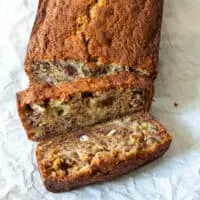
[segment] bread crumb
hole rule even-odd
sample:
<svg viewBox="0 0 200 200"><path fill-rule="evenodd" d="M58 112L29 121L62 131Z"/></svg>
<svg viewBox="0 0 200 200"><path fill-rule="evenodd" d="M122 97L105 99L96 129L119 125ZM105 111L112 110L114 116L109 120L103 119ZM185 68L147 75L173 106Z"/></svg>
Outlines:
<svg viewBox="0 0 200 200"><path fill-rule="evenodd" d="M80 138L81 143L82 142L85 142L89 140L89 137L86 135L82 135Z"/></svg>
<svg viewBox="0 0 200 200"><path fill-rule="evenodd" d="M177 108L179 104L175 102L174 103L174 107Z"/></svg>

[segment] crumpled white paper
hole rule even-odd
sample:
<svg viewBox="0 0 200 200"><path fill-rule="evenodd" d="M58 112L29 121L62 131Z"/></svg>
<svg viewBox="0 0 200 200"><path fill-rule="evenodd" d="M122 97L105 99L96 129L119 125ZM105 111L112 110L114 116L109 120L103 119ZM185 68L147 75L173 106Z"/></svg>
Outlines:
<svg viewBox="0 0 200 200"><path fill-rule="evenodd" d="M174 135L174 141L169 151L160 159L138 170L113 181L85 187L71 192L60 194L54 194L47 192L41 182L37 168L35 157L35 144L27 140L23 129L19 121L16 109L15 93L28 85L27 78L23 70L23 62L27 43L36 13L37 1L33 0L0 0L0 124L0 200L7 200L88 200L92 199L99 200L200 200L200 0L166 0L165 4L160 55L160 64L159 73L156 84L156 96L152 108L152 112L168 129ZM177 108L173 105L177 103Z"/></svg>

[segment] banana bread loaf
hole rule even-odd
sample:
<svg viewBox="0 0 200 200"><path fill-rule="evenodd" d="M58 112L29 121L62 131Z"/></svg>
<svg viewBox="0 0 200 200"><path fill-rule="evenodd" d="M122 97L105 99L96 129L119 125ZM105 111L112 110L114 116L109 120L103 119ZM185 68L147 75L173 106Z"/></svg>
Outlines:
<svg viewBox="0 0 200 200"><path fill-rule="evenodd" d="M25 69L30 79L31 83L57 83L63 81L72 81L82 77L94 77L113 74L123 71L134 72L144 75L155 77L158 60L158 53L162 15L163 0L84 0L39 0L38 10L35 22L29 42L25 64Z"/></svg>
<svg viewBox="0 0 200 200"><path fill-rule="evenodd" d="M37 148L37 159L41 176L45 186L50 192L60 192L65 191L88 184L108 180L119 176L156 159L166 152L170 145L172 137L161 124L148 114L139 114L132 116L127 116L120 119L97 125L66 134L61 135L58 137L53 137L40 143Z"/></svg>
<svg viewBox="0 0 200 200"><path fill-rule="evenodd" d="M114 119L125 114L148 110L153 96L153 88L151 79L146 78L132 74L123 72L116 75L108 75L103 78L84 78L77 81L60 83L56 85L35 85L24 91L19 92L17 95L19 115L30 139L38 141L52 134L62 133L76 128L90 125L110 119Z"/></svg>

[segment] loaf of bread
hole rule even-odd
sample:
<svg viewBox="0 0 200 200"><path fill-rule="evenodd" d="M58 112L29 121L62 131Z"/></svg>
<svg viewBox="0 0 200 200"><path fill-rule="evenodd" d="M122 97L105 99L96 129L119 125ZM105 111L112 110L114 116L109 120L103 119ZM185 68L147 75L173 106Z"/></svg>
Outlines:
<svg viewBox="0 0 200 200"><path fill-rule="evenodd" d="M163 0L69 0L39 0L39 7L29 43L28 50L25 62L25 69L30 79L31 84L36 83L56 83L64 81L72 81L80 78L96 77L118 73L123 71L134 72L155 78L157 68L162 14Z"/></svg>
<svg viewBox="0 0 200 200"><path fill-rule="evenodd" d="M30 139L38 141L53 134L58 134L82 127L90 125L110 119L114 119L125 114L148 110L153 96L153 88L151 79L145 78L128 73L123 72L114 76L112 75L108 75L103 78L86 78L71 82L65 82L54 85L35 85L26 90L22 91L17 94L19 114L26 130L29 138Z"/></svg>
<svg viewBox="0 0 200 200"><path fill-rule="evenodd" d="M29 43L25 63L25 69L30 81L30 88L17 93L18 112L29 139L39 141L36 154L41 177L47 189L52 192L62 192L85 185L111 179L126 173L156 159L165 153L171 144L172 137L161 124L148 114L154 92L153 83L157 73L158 57L163 4L163 0L39 0L38 10Z"/></svg>
<svg viewBox="0 0 200 200"><path fill-rule="evenodd" d="M84 128L75 132L65 134L43 141L38 145L36 154L41 176L47 189L52 192L60 192L70 190L74 188L89 184L107 180L117 177L156 159L166 152L170 145L172 137L159 122L147 114L139 114L132 116L127 116L117 120L113 120L108 122L90 127Z"/></svg>

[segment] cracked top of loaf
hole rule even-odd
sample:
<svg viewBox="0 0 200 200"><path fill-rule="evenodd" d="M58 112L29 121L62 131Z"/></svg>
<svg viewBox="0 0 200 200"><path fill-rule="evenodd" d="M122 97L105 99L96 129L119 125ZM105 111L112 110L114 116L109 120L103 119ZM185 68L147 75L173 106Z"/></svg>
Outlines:
<svg viewBox="0 0 200 200"><path fill-rule="evenodd" d="M131 67L145 74L150 74L155 73L158 59L158 50L162 13L163 0L87 0L39 0L39 7L29 43L25 64L27 72L32 63L39 61L73 60L80 61L92 68L103 64L127 66Z"/></svg>

